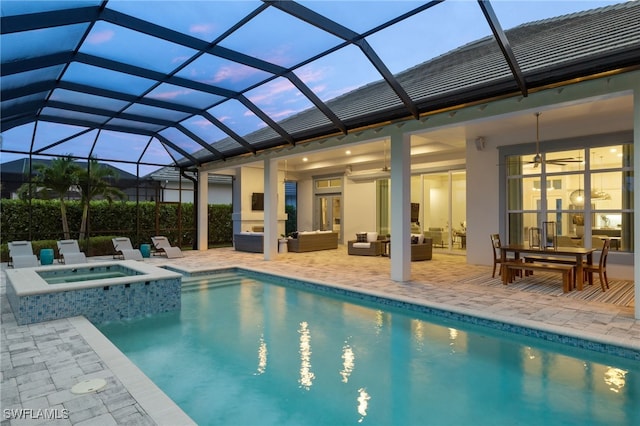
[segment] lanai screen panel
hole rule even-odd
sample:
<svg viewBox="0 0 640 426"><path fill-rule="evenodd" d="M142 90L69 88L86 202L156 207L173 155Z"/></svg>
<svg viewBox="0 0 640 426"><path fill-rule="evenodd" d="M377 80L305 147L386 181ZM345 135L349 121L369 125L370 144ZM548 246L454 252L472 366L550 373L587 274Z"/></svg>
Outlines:
<svg viewBox="0 0 640 426"><path fill-rule="evenodd" d="M411 119L437 109L519 92L581 76L580 66L594 65L599 71L637 64L640 51L640 7L637 2L619 3L604 1L573 2L373 1L5 1L1 2L1 125L3 154L17 155L35 153L56 155L65 147L75 155L108 155L108 149L87 149L88 134L96 135L95 146L114 146L128 143L115 135L131 133L164 151L160 156L149 155L149 143L130 144L127 161L158 158L181 167L194 168L204 163L353 130L391 120ZM59 135L34 132L35 123L51 123ZM576 12L605 5L613 6L584 13ZM64 125L84 129L80 132L63 130ZM78 138L78 149L73 149L73 139Z"/></svg>

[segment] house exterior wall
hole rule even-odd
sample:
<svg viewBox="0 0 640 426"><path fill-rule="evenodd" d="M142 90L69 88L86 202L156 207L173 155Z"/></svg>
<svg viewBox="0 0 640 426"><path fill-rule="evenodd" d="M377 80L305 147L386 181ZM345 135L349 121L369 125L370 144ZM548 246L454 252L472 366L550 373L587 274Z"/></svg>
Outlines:
<svg viewBox="0 0 640 426"><path fill-rule="evenodd" d="M357 232L367 232L376 231L377 220L376 203L376 185L374 180L359 182L355 182L348 177L344 177L343 207L343 218L342 222L344 245L350 240L355 240Z"/></svg>
<svg viewBox="0 0 640 426"><path fill-rule="evenodd" d="M180 186L178 182L171 182L167 183L163 191L163 201L168 202L177 202L181 201L185 203L193 203L194 199L193 184L189 181L182 181L182 194L180 200ZM208 204L232 204L232 189L230 184L225 184L209 183L208 196Z"/></svg>
<svg viewBox="0 0 640 426"><path fill-rule="evenodd" d="M254 226L264 226L264 211L252 210L252 193L265 193L264 178L264 169L261 167L244 166L239 171L242 175L239 180L241 187L240 193L241 197L240 203L241 207L240 212L240 229L243 231L251 231ZM278 187L277 196L278 226L277 235L284 234L285 222L287 217L284 205L285 200L284 191L284 173L278 170Z"/></svg>

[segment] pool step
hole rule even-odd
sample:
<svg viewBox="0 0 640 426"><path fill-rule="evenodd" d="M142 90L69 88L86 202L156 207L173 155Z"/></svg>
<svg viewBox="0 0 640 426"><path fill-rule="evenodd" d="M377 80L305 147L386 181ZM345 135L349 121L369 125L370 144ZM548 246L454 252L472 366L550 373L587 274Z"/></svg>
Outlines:
<svg viewBox="0 0 640 426"><path fill-rule="evenodd" d="M232 273L221 273L223 274L218 274L203 276L183 277L182 282L182 292L201 290L204 287L208 288L238 285L247 281L246 277Z"/></svg>

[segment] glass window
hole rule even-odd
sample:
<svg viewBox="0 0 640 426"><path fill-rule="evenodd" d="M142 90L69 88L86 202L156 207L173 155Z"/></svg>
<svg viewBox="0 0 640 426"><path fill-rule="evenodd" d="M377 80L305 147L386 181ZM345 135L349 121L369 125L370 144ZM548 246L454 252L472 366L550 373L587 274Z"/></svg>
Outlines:
<svg viewBox="0 0 640 426"><path fill-rule="evenodd" d="M633 196L631 160L633 156L632 145L616 145L585 149L569 150L541 154L541 162L530 162L534 155L517 155L507 157L506 199L509 239L509 243L526 243L531 227L541 227L544 221L555 222L558 240L565 244L595 247L599 239L610 238L614 250L633 251L632 231L633 205Z"/></svg>
<svg viewBox="0 0 640 426"><path fill-rule="evenodd" d="M342 179L340 178L336 178L332 179L320 179L316 180L316 188L340 188L342 185Z"/></svg>

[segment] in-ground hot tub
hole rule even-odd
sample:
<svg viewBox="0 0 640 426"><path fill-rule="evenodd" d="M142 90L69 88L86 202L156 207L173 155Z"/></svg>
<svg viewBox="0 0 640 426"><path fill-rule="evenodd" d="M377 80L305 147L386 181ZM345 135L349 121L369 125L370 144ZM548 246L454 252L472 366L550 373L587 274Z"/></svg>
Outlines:
<svg viewBox="0 0 640 426"><path fill-rule="evenodd" d="M93 322L97 323L105 321L137 317L180 309L181 295L181 274L132 260L100 263L43 266L32 268L6 269L8 281L7 296L19 325L83 315Z"/></svg>

